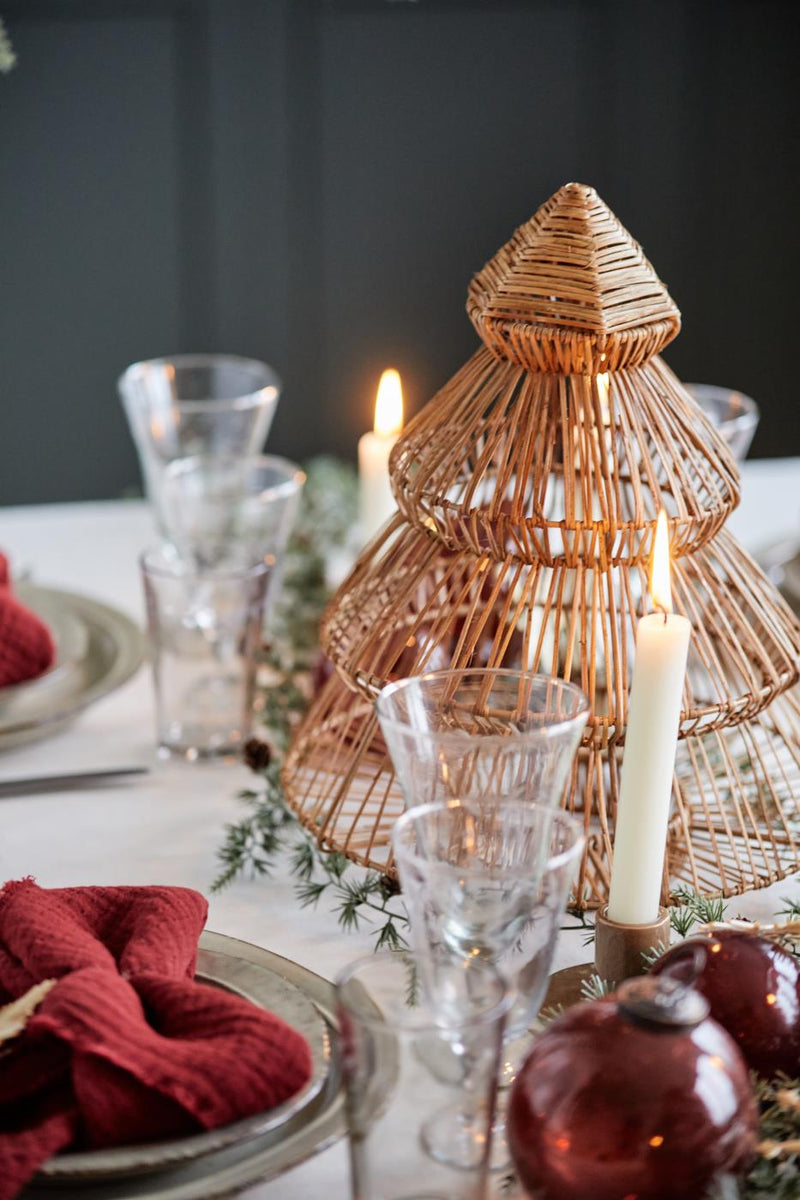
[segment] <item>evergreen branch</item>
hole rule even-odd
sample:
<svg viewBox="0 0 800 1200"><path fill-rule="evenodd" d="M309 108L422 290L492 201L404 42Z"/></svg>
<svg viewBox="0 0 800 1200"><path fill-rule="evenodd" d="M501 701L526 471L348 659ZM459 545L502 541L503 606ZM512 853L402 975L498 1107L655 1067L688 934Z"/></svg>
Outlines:
<svg viewBox="0 0 800 1200"><path fill-rule="evenodd" d="M295 878L295 894L300 907L315 907L327 896L342 928L355 930L368 921L374 935L376 948L404 949L407 917L401 905L392 904L398 886L378 872L362 873L342 852L322 849L285 803L281 783L281 757L288 746L294 725L307 707L312 684L308 674L318 656L318 627L328 596L325 575L327 549L345 543L355 520L358 487L353 469L329 458L309 463L297 524L287 552L282 598L275 613L273 641L260 652L257 705L261 722L269 732L269 742L251 738L245 749L245 760L262 781L261 790L245 789L238 797L248 810L242 820L226 825L224 842L218 853L220 869L211 889L218 892L242 874L268 876L282 858Z"/></svg>
<svg viewBox="0 0 800 1200"><path fill-rule="evenodd" d="M647 971L665 954L669 947L661 945L651 947L646 950L641 952L641 956Z"/></svg>
<svg viewBox="0 0 800 1200"><path fill-rule="evenodd" d="M562 1003L540 1010L534 1025L534 1029L537 1033L545 1028L564 1013L564 1007Z"/></svg>
<svg viewBox="0 0 800 1200"><path fill-rule="evenodd" d="M800 1193L800 1081L781 1076L771 1081L764 1081L753 1075L753 1083L760 1110L758 1158L747 1175L744 1192L745 1200L796 1200Z"/></svg>
<svg viewBox="0 0 800 1200"><path fill-rule="evenodd" d="M778 911L778 916L784 917L789 920L795 920L800 919L800 901L793 900L789 897L782 897L783 907Z"/></svg>
<svg viewBox="0 0 800 1200"><path fill-rule="evenodd" d="M582 980L580 988L581 999L588 1001L595 1000L603 998L611 994L616 989L617 983L604 980L599 974L594 973L586 979Z"/></svg>
<svg viewBox="0 0 800 1200"><path fill-rule="evenodd" d="M670 908L670 926L681 938L685 938L697 924L710 925L724 920L726 906L722 897L704 897L686 887L680 887L673 892L674 899L678 901L678 906Z"/></svg>

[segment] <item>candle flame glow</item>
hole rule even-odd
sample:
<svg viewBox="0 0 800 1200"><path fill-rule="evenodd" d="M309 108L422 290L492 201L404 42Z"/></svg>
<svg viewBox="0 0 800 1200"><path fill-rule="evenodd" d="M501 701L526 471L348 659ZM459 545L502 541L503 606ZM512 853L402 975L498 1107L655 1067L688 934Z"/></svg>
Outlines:
<svg viewBox="0 0 800 1200"><path fill-rule="evenodd" d="M672 606L670 572L669 531L667 516L665 510L661 509L658 518L651 562L651 583L650 587L653 604L657 609L666 614L672 612Z"/></svg>
<svg viewBox="0 0 800 1200"><path fill-rule="evenodd" d="M596 375L596 380L598 395L600 402L601 415L604 427L610 425L609 390L610 392L610 377L608 372Z"/></svg>
<svg viewBox="0 0 800 1200"><path fill-rule="evenodd" d="M386 369L382 374L378 388L375 407L374 432L381 436L388 437L398 434L403 428L403 401L401 379L397 369Z"/></svg>

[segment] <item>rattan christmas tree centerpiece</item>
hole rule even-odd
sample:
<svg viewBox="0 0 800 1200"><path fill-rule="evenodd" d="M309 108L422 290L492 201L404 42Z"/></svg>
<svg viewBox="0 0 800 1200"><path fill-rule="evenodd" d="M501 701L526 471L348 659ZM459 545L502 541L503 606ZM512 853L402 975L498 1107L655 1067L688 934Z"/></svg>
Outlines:
<svg viewBox="0 0 800 1200"><path fill-rule="evenodd" d="M768 884L800 866L800 708L790 689L797 683L800 630L785 602L723 526L739 499L738 473L725 445L658 353L680 330L680 314L643 252L590 187L570 183L549 199L473 279L466 306L483 344L409 425L392 453L390 471L399 513L362 555L330 604L322 629L322 646L336 668L297 732L284 768L287 801L321 843L371 867L391 871L389 835L404 803L373 713L374 698L387 681L427 670L476 666L524 667L575 681L589 694L592 711L564 804L583 818L588 840L575 899L586 906L606 901L637 619L646 608L647 569L659 509L669 514L675 610L691 619L693 631L674 781L667 868L670 882L725 895Z"/></svg>

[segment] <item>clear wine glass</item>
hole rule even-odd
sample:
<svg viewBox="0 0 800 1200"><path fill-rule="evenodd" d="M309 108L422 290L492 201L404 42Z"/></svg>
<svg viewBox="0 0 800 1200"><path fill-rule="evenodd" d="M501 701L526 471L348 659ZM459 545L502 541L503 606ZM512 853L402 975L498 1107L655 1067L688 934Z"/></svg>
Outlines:
<svg viewBox="0 0 800 1200"><path fill-rule="evenodd" d="M163 517L163 478L166 465L179 458L201 455L232 459L258 454L264 445L280 395L281 383L274 369L259 361L232 355L212 354L191 354L138 362L128 367L118 381L118 389L138 453L147 496L153 506L160 531L166 533Z"/></svg>
<svg viewBox="0 0 800 1200"><path fill-rule="evenodd" d="M407 806L449 798L471 799L509 797L555 806L561 803L580 737L589 714L589 700L577 686L559 679L518 670L485 668L431 672L389 684L380 692L375 709Z"/></svg>
<svg viewBox="0 0 800 1200"><path fill-rule="evenodd" d="M507 1021L505 1035L506 1060L501 1076L501 1085L511 1083L528 1042L527 1034L537 1015L545 994L563 912L585 839L578 821L559 809L503 798L492 804L482 800L447 800L410 809L398 819L393 834L393 852L410 921L411 942L421 966L423 991L427 986L425 963L438 961L444 953L457 961L486 961L492 963L515 990L516 998ZM496 1127L494 1166L504 1166L508 1158L501 1129Z"/></svg>

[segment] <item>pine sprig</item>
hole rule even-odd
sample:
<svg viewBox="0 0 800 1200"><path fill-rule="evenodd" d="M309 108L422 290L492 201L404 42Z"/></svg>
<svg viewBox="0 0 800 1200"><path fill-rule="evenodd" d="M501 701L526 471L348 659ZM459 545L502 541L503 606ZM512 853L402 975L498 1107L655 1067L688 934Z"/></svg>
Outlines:
<svg viewBox="0 0 800 1200"><path fill-rule="evenodd" d="M748 1174L744 1191L745 1200L796 1200L800 1193L800 1080L791 1080L782 1076L768 1082L753 1076L753 1083L760 1110L758 1158Z"/></svg>
<svg viewBox="0 0 800 1200"><path fill-rule="evenodd" d="M789 920L796 920L800 919L800 901L793 900L789 897L783 897L783 907L779 910L778 915Z"/></svg>
<svg viewBox="0 0 800 1200"><path fill-rule="evenodd" d="M586 1001L590 1001L603 998L609 995L615 991L617 984L613 982L604 980L599 974L593 973L588 978L581 980L580 990L581 998Z"/></svg>
<svg viewBox="0 0 800 1200"><path fill-rule="evenodd" d="M260 720L268 731L269 743L254 739L246 749L246 761L262 781L261 790L246 790L239 797L249 810L243 818L226 826L225 839L218 853L220 871L211 888L218 892L241 875L268 876L282 859L287 861L295 882L295 894L300 907L316 907L324 898L329 901L342 929L357 930L369 924L377 948L405 949L408 919L393 883L377 872L363 872L338 851L323 850L284 802L280 776L281 762L294 726L307 707L311 690L309 672L317 655L318 626L329 595L325 580L326 553L331 546L344 545L355 520L357 488L353 470L330 459L317 459L308 466L301 510L285 563L282 599L273 621L274 639L261 655L257 704Z"/></svg>
<svg viewBox="0 0 800 1200"><path fill-rule="evenodd" d="M703 897L689 888L682 887L673 892L674 899L678 901L678 905L670 908L670 926L681 938L685 938L694 927L699 924L708 925L724 920L726 905L721 897Z"/></svg>
<svg viewBox="0 0 800 1200"><path fill-rule="evenodd" d="M571 932L582 931L582 945L587 946L593 943L595 939L595 929L593 921L589 920L585 909L575 908L566 908L567 915L573 918L573 923L560 926L561 932Z"/></svg>

